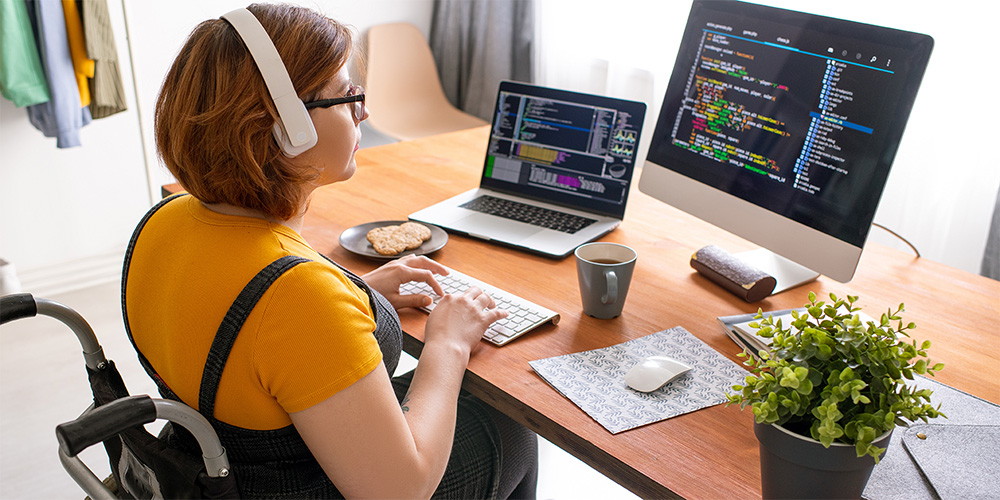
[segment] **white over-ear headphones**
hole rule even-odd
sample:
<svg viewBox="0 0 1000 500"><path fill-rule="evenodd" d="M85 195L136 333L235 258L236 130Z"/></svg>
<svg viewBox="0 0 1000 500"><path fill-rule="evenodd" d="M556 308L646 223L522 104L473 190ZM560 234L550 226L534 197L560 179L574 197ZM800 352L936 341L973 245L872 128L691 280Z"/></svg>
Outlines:
<svg viewBox="0 0 1000 500"><path fill-rule="evenodd" d="M234 27L246 45L262 76L278 111L279 119L273 126L273 135L287 156L293 157L311 148L317 143L318 137L311 119L303 103L298 97L285 67L274 45L258 19L248 9L240 8L221 16Z"/></svg>

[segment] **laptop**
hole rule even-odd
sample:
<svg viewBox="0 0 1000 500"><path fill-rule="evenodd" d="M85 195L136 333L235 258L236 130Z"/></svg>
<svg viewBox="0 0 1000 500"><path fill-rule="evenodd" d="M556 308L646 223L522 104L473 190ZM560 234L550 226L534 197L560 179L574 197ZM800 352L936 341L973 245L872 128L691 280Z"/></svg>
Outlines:
<svg viewBox="0 0 1000 500"><path fill-rule="evenodd" d="M597 239L618 227L624 215L637 155L637 150L646 107L644 103L537 86L505 80L500 83L479 187L409 215L410 220L436 225L452 232L555 258L567 257L579 245Z"/></svg>

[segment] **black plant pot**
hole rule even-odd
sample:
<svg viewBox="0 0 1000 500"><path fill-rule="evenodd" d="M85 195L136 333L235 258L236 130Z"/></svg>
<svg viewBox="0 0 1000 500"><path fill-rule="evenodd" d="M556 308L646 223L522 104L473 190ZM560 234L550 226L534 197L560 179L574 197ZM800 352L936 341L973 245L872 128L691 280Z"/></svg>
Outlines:
<svg viewBox="0 0 1000 500"><path fill-rule="evenodd" d="M754 431L760 444L760 454L762 485L762 495L764 499L857 499L861 497L875 464L871 456L858 457L854 445L835 443L826 449L819 441L794 433L776 425L754 423ZM872 443L885 449L891 436L890 431Z"/></svg>

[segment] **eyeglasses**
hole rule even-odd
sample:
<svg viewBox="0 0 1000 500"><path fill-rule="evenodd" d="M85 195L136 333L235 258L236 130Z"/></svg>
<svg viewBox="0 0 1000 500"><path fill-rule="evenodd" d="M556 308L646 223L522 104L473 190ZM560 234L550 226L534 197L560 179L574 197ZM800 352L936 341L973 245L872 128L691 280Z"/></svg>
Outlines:
<svg viewBox="0 0 1000 500"><path fill-rule="evenodd" d="M319 100L305 103L305 109L320 108L327 108L335 105L351 103L351 111L355 121L360 122L365 118L366 111L365 106L365 92L363 87L351 84L345 97Z"/></svg>

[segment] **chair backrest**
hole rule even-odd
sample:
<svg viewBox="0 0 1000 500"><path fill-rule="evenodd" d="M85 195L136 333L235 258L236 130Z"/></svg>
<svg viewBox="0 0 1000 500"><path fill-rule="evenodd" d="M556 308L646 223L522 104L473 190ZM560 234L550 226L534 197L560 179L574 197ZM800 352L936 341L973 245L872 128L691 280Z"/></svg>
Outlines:
<svg viewBox="0 0 1000 500"><path fill-rule="evenodd" d="M435 134L485 125L485 121L456 109L448 100L443 90L432 53L424 36L417 27L409 23L388 23L370 28L367 37L367 50L366 103L371 113L368 122L376 130L401 140L407 140Z"/></svg>

